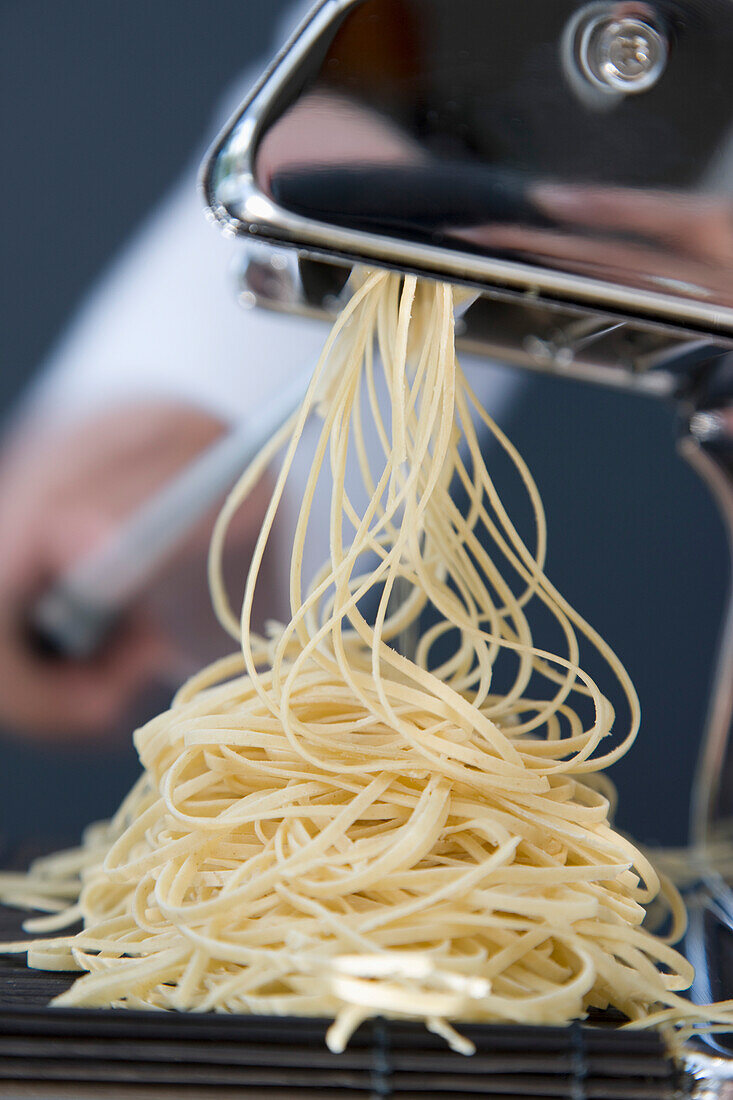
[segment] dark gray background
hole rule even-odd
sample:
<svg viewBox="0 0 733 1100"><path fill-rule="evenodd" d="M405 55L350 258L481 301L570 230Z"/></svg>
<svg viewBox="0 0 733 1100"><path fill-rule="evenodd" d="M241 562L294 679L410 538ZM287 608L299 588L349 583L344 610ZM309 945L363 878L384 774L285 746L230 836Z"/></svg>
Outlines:
<svg viewBox="0 0 733 1100"><path fill-rule="evenodd" d="M2 281L0 297L0 413L7 411L61 331L75 306L133 230L210 136L219 102L234 81L272 51L277 22L288 5L282 0L87 0L0 0L0 210L2 214ZM29 848L72 842L88 819L107 815L136 776L136 763L131 749L76 752L30 748L0 733L0 854L25 841Z"/></svg>
<svg viewBox="0 0 733 1100"><path fill-rule="evenodd" d="M0 395L6 402L25 381L62 327L75 303L133 228L163 194L209 131L217 101L233 80L271 50L277 20L287 5L282 0L65 0L5 0L0 3L0 87L4 277L0 319L4 359Z"/></svg>
<svg viewBox="0 0 733 1100"><path fill-rule="evenodd" d="M81 296L132 229L165 191L207 133L217 100L235 78L270 47L273 27L284 6L276 0L125 0L8 0L0 6L1 203L4 257L0 323L2 350L0 397L4 409L31 376ZM549 576L617 649L637 683L646 718L634 753L613 772L622 792L620 822L648 839L680 842L727 576L726 546L720 524L705 491L674 453L676 428L674 410L645 398L631 398L578 384L531 378L508 428L533 468L545 497L550 521ZM136 773L133 752L107 749L76 756L62 750L41 753L7 737L0 739L0 842L52 845L72 841L85 821L109 813Z"/></svg>

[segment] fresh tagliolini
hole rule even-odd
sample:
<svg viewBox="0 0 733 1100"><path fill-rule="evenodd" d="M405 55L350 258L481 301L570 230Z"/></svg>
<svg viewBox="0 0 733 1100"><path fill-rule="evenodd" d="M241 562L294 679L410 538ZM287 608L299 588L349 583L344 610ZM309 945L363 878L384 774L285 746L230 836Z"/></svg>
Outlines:
<svg viewBox="0 0 733 1100"><path fill-rule="evenodd" d="M36 862L27 875L1 877L4 902L50 912L25 924L36 940L2 945L2 952L27 952L30 967L84 972L54 1004L330 1017L329 1046L341 1051L359 1022L374 1015L420 1019L464 1053L472 1050L455 1023L476 1020L562 1025L595 1009L615 1008L634 1026L667 1025L684 1031L733 1021L728 1003L701 1009L679 995L692 983L693 969L672 946L684 929L685 909L675 889L666 885L670 931L663 939L643 928L646 904L660 894L660 881L649 861L610 825L604 770L631 748L640 722L634 685L610 648L553 587L545 574L546 523L538 491L523 460L475 398L455 356L453 287L380 272L367 273L331 333L302 407L244 474L219 516L212 541L209 577L216 611L241 651L201 672L179 691L171 708L134 734L144 773L111 822L89 828L80 849ZM290 621L256 637L250 622L260 569L307 420L315 409L323 420L291 549ZM275 455L285 455L248 574L241 617L228 604L219 566L228 525ZM513 468L535 515L533 547L520 537L485 462L479 436L491 434L495 452ZM317 484L327 476L330 487L330 557L305 588L302 561ZM628 724L620 730L607 696L581 665L581 651L592 650L628 700ZM558 643L549 651L532 641L534 621L550 622ZM348 456L358 460L363 501L346 488ZM417 642L407 654L395 643L412 630ZM379 440L380 461L370 458L369 438Z"/></svg>

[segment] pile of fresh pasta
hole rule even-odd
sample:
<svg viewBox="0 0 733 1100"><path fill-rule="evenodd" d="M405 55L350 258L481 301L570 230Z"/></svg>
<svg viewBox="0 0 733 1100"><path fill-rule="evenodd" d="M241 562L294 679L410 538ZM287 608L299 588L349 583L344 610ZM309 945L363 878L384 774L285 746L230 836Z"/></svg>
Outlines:
<svg viewBox="0 0 733 1100"><path fill-rule="evenodd" d="M30 967L84 972L56 1004L331 1017L330 1048L341 1051L359 1022L374 1015L417 1018L465 1053L472 1048L452 1025L463 1020L559 1024L611 1006L635 1025L665 1024L691 1029L701 1022L701 1010L679 995L693 980L692 968L671 945L684 929L684 907L674 888L666 887L669 935L658 939L642 926L646 904L660 894L660 881L646 858L610 825L608 792L601 772L629 749L639 725L639 706L627 672L608 646L556 591L544 573L546 526L538 491L518 453L477 402L456 360L453 287L375 271L366 274L328 339L303 406L240 479L218 519L211 546L210 581L217 614L240 645L240 653L205 670L182 688L169 709L134 734L144 774L110 823L89 829L80 849L37 862L27 876L4 876L0 888L7 903L51 912L25 924L39 939L1 946L2 952L27 952ZM260 570L307 419L315 409L323 420L291 550L290 621L255 637L250 618ZM227 603L220 566L227 526L275 455L285 454L248 575L241 617ZM488 432L511 464L535 515L532 546L519 535L485 464L480 438ZM330 487L330 556L317 576L304 583L302 563L316 485L326 476ZM628 699L628 717L621 731L607 696L581 665L581 652L590 649ZM533 642L534 619L551 624L558 642L550 652ZM350 493L345 478L348 455L357 455L364 500ZM704 1011L708 1025L731 1020L728 1004ZM370 460L369 435L379 438L380 462Z"/></svg>

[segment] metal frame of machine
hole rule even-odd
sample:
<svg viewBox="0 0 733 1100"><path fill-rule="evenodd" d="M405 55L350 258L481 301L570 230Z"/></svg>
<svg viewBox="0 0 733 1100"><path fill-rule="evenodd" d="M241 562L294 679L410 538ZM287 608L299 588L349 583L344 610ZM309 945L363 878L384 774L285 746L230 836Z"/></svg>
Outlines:
<svg viewBox="0 0 733 1100"><path fill-rule="evenodd" d="M342 286L352 265L373 264L473 286L478 293L460 320L459 343L473 352L523 366L673 398L681 415L680 450L712 490L733 543L733 310L685 295L657 293L542 267L332 225L285 210L262 191L255 180L254 157L262 130L290 76L332 22L365 0L321 0L212 148L201 177L209 211L227 234L250 241L240 272L240 291L248 303L300 314L335 315L339 294L318 297L308 293L303 265L327 265L343 273ZM691 812L693 841L702 842L708 837L718 801L724 760L731 751L733 723L733 600L726 616ZM712 872L708 883L723 922L733 929L733 891ZM723 948L706 944L708 970L718 964ZM620 7L609 0L608 10Z"/></svg>
<svg viewBox="0 0 733 1100"><path fill-rule="evenodd" d="M551 303L579 305L598 310L648 318L681 333L700 331L717 337L733 347L733 309L690 298L621 287L604 281L444 247L437 247L322 223L287 210L268 197L256 183L251 156L282 89L313 46L337 19L365 0L321 0L214 143L201 171L201 183L208 210L227 234L278 244L297 245L304 254L339 262L373 264L449 280L511 298L517 295ZM227 165L223 180L220 175L223 162Z"/></svg>

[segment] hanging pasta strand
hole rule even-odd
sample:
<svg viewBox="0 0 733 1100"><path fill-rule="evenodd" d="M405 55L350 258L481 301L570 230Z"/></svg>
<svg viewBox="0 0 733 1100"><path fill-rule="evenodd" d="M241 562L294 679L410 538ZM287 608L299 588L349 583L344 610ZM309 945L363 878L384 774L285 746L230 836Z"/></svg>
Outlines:
<svg viewBox="0 0 733 1100"><path fill-rule="evenodd" d="M334 1019L328 1044L340 1051L362 1019L378 1014L418 1018L466 1054L471 1048L448 1021L512 1021L560 1024L611 1005L634 1026L661 1024L686 1030L733 1021L730 1004L698 1008L679 995L692 983L692 967L669 945L684 931L684 906L674 888L664 887L672 918L669 936L658 939L643 927L646 904L660 894L660 881L648 860L609 824L608 784L593 777L629 749L639 729L639 703L628 675L613 651L554 588L544 572L548 533L539 493L522 458L472 394L455 355L453 288L381 272L368 272L331 333L301 409L243 475L223 508L212 537L209 574L215 610L241 651L198 674L179 691L170 709L135 732L143 776L110 823L88 830L80 849L37 862L26 876L0 877L4 901L50 912L26 925L44 939L1 946L3 952L27 952L30 966L84 972L55 1004L327 1016ZM294 536L289 582L291 619L260 638L252 629L253 600L306 422L315 410L322 422ZM277 451L284 457L248 573L241 615L228 604L220 565L227 527ZM489 432L517 476L534 513L534 546L522 538L484 460L479 433ZM317 486L324 477L330 485L329 558L307 587L301 570ZM418 625L427 606L434 611L412 654L399 653L393 641ZM582 655L591 649L604 661L609 684L604 688L583 668ZM554 621L556 653L534 644L533 622ZM608 700L614 679L627 702L625 727ZM348 458L356 455L362 495L347 484ZM468 506L460 512L450 492L458 485ZM379 443L380 463L370 459L369 436ZM81 918L82 932L63 934Z"/></svg>

